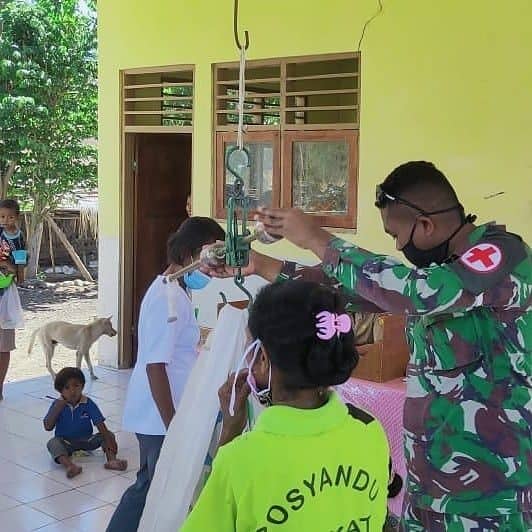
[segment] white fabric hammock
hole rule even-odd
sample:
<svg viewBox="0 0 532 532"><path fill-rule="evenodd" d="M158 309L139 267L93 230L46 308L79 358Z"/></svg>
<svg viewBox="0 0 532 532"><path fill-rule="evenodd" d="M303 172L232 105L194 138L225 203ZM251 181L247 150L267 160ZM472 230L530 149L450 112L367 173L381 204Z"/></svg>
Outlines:
<svg viewBox="0 0 532 532"><path fill-rule="evenodd" d="M211 347L202 351L190 375L182 397L167 433L146 502L139 528L139 532L178 532L187 516L203 472L204 464L212 442L219 410L218 390L238 362L245 348L246 342L247 311L234 308L227 304L221 311L213 333Z"/></svg>

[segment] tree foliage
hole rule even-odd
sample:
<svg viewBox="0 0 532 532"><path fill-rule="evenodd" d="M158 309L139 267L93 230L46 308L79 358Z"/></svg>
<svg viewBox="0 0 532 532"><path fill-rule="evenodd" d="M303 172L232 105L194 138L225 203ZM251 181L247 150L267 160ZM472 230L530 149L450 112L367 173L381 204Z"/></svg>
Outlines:
<svg viewBox="0 0 532 532"><path fill-rule="evenodd" d="M0 192L14 196L33 209L32 229L37 229L47 211L56 207L63 198L75 190L93 188L96 184L96 149L88 140L96 138L97 126L97 77L95 1L81 2L77 0L8 0L3 2L0 9Z"/></svg>

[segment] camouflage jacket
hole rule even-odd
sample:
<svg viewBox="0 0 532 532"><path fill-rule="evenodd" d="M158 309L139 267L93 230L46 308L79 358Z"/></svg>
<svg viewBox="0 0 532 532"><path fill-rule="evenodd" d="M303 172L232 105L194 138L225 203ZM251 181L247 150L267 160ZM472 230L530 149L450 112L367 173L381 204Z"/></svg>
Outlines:
<svg viewBox="0 0 532 532"><path fill-rule="evenodd" d="M322 266L309 268L285 262L280 278L306 278L340 286L349 297L348 310L382 311L407 314L407 338L411 353L407 371L407 395L404 412L405 450L408 471L407 488L411 505L437 512L475 516L502 515L532 510L532 262L530 248L517 236L507 232L501 227L490 224L476 228L469 236L469 243L452 262L423 269L411 268L388 256L374 254L339 239L332 239Z"/></svg>

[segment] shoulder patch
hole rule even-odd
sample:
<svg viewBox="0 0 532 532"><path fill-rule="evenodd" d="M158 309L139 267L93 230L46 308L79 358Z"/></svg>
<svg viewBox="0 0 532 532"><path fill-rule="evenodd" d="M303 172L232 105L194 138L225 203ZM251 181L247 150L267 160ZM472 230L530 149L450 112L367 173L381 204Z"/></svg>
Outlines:
<svg viewBox="0 0 532 532"><path fill-rule="evenodd" d="M500 247L492 243L479 243L468 249L460 258L460 261L469 269L480 274L485 273L490 273L496 271L500 266L503 260L503 254Z"/></svg>
<svg viewBox="0 0 532 532"><path fill-rule="evenodd" d="M358 420L367 425L374 421L376 419L365 411L360 409L349 403L346 404L350 416Z"/></svg>
<svg viewBox="0 0 532 532"><path fill-rule="evenodd" d="M465 290L476 296L487 291L495 288L499 291L505 289L511 292L514 288L508 288L512 285L511 276L523 261L530 261L529 249L521 238L494 226L489 226L479 241L474 244L469 244L469 248L465 252L448 264L449 269L458 276Z"/></svg>

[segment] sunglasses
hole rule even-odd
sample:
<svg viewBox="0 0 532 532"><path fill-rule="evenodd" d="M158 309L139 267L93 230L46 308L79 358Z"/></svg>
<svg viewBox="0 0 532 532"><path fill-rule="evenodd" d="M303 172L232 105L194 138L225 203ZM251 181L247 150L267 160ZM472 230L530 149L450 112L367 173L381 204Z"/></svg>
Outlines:
<svg viewBox="0 0 532 532"><path fill-rule="evenodd" d="M409 207L415 210L421 214L427 216L449 212L453 210L459 209L463 210L463 208L460 204L450 207L433 211L427 211L404 199L398 196L395 196L384 190L381 185L377 185L376 190L376 197L375 206L380 209L383 208L391 202L395 202Z"/></svg>
<svg viewBox="0 0 532 532"><path fill-rule="evenodd" d="M393 195L383 189L381 185L377 185L376 190L376 197L375 206L380 209L384 208L387 205L391 202L399 203L409 207L423 214L429 214L422 209L406 200L398 196Z"/></svg>

